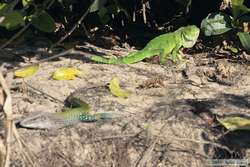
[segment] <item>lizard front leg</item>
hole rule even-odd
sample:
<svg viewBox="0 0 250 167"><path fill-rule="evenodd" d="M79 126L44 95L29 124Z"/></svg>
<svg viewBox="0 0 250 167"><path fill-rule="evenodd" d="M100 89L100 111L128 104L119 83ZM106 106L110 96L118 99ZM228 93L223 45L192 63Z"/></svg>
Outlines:
<svg viewBox="0 0 250 167"><path fill-rule="evenodd" d="M178 44L172 51L169 58L171 60L174 62L177 62L179 59L181 62L183 54L180 50L181 46L181 45Z"/></svg>
<svg viewBox="0 0 250 167"><path fill-rule="evenodd" d="M172 47L172 49L169 48L163 49L162 50L160 53L160 64L165 64L167 61L169 59L174 62L177 62L177 60L181 59L181 55L180 55L179 51L182 45L180 45L179 43L177 44L176 45Z"/></svg>
<svg viewBox="0 0 250 167"><path fill-rule="evenodd" d="M171 60L176 63L178 62L178 67L180 68L185 67L185 66L188 61L189 60L183 59L184 55L182 51L181 51L179 47L179 50L175 50L174 53L171 54L172 57Z"/></svg>
<svg viewBox="0 0 250 167"><path fill-rule="evenodd" d="M176 47L172 50L173 51L166 53L168 52L163 51L165 50L163 48L162 51L160 53L160 64L166 64L167 60L170 60L174 62L178 62L177 61L179 58L180 57L178 52L180 47L178 46Z"/></svg>

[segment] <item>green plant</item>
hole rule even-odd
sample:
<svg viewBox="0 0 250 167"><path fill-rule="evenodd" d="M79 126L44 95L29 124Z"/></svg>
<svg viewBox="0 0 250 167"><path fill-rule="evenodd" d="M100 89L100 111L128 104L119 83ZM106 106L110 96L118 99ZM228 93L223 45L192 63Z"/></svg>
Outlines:
<svg viewBox="0 0 250 167"><path fill-rule="evenodd" d="M52 7L59 6L63 8L61 20L66 18L68 20L66 15L69 14L70 16L74 15L78 15L79 11L75 11L74 8L72 10L72 6L77 5L81 8L83 8L79 10L84 10L87 8L83 6L89 4L86 2L82 3L79 1L69 0L71 1L57 0L46 0L38 2L33 0L14 0L9 3L0 3L0 26L5 28L10 31L24 26L29 23L37 29L43 32L54 32L56 28L55 23L53 17L57 16L55 12L52 12L52 16L47 12L48 8L52 6ZM118 0L90 0L89 13L92 13L96 12L100 18L101 21L105 24L111 19L111 15L116 15L123 11L128 18L130 17L126 9L121 6ZM79 12L82 13L82 11Z"/></svg>
<svg viewBox="0 0 250 167"><path fill-rule="evenodd" d="M56 28L54 19L47 13L45 9L55 1L52 1L46 0L41 3L36 4L38 3L33 2L33 0L22 0L21 4L21 8L18 0L15 1L10 2L12 3L0 3L0 26L4 27L8 30L13 30L21 27L28 23L29 23L41 31L46 32L54 32Z"/></svg>
<svg viewBox="0 0 250 167"><path fill-rule="evenodd" d="M90 13L95 12L97 12L98 16L99 16L102 23L106 24L111 19L111 15L117 15L121 12L122 12L126 15L127 19L129 19L131 18L126 9L120 4L118 0L94 0L91 6L89 11Z"/></svg>
<svg viewBox="0 0 250 167"><path fill-rule="evenodd" d="M244 25L249 24L250 22L250 17L246 15L250 13L250 8L248 8L243 4L245 0L231 0L231 5L230 7L231 15L221 12L215 13L211 13L204 19L203 20L201 24L201 28L205 35L206 36L210 36L219 35L227 32L233 29L238 31L238 33L237 34L243 47L249 52L250 52L250 36L248 32L243 32L248 30L245 30Z"/></svg>

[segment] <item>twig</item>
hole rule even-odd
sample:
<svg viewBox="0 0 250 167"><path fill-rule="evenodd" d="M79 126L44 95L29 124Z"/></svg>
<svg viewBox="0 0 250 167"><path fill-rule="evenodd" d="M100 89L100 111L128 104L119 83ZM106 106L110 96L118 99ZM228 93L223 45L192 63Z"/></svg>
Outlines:
<svg viewBox="0 0 250 167"><path fill-rule="evenodd" d="M50 49L53 48L62 42L73 33L76 28L81 24L83 20L89 12L89 10L91 6L91 4L88 8L77 22L71 29L68 33L65 34L67 35L65 35L57 42L50 47ZM88 34L85 35L88 36Z"/></svg>
<svg viewBox="0 0 250 167"><path fill-rule="evenodd" d="M5 142L6 146L6 155L4 165L5 167L9 167L10 163L10 156L11 148L10 144L12 136L13 121L12 114L12 100L11 96L10 91L4 78L0 69L0 83L6 95L6 97L3 108L5 114L6 120L5 133L6 131L6 138Z"/></svg>
<svg viewBox="0 0 250 167"><path fill-rule="evenodd" d="M129 52L138 51L134 49L129 49L129 50L127 49L119 48L119 51L118 49L114 50L105 49L94 45L90 43L87 42L86 41L84 46L80 45L76 45L76 47L74 48L79 49L87 49L89 50L90 48L98 52L100 52L108 55L112 54L113 55L125 55Z"/></svg>
<svg viewBox="0 0 250 167"><path fill-rule="evenodd" d="M10 73L17 70L24 68L33 66L41 63L46 62L50 60L58 58L68 54L73 55L82 55L86 57L86 58L90 56L91 54L87 52L75 50L76 49L72 48L68 50L62 52L46 58L39 60L38 62L27 65L25 65L21 67L19 67L15 69L8 70L7 72L3 73L5 75L6 73ZM81 46L76 47L79 49L83 47ZM103 49L101 50L106 51L108 52L107 50ZM89 45L93 46L94 45L88 44ZM124 52L122 51L118 53ZM96 48L98 48L97 46ZM111 52L110 50L109 53L110 52Z"/></svg>
<svg viewBox="0 0 250 167"><path fill-rule="evenodd" d="M6 130L6 134L7 132L6 137L7 135L6 139L6 143L5 141L6 147L6 155L4 165L4 167L9 167L10 165L10 161L11 147L10 142L11 144L12 132L13 134L12 130L13 126L12 128L12 122L7 119L6 126L5 125Z"/></svg>
<svg viewBox="0 0 250 167"><path fill-rule="evenodd" d="M142 167L146 166L146 163L151 160L152 156L151 156L156 144L158 140L159 139L155 139L150 145L144 153L144 154L143 156L137 164L136 167Z"/></svg>
<svg viewBox="0 0 250 167"><path fill-rule="evenodd" d="M31 150L30 152L29 147L26 146L24 142L19 135L16 129L17 128L13 126L13 134L18 143L19 146L21 151L21 154L24 160L25 159L32 165L30 166L36 167L36 166L32 159L36 159L36 158L32 152L31 154ZM24 148L26 148L26 153L24 149Z"/></svg>
<svg viewBox="0 0 250 167"><path fill-rule="evenodd" d="M46 8L47 10L52 6L55 1L56 0L51 0Z"/></svg>
<svg viewBox="0 0 250 167"><path fill-rule="evenodd" d="M147 23L146 10L146 5L143 1L142 5L143 13L143 19L145 25Z"/></svg>
<svg viewBox="0 0 250 167"><path fill-rule="evenodd" d="M49 97L49 98L53 99L53 100L58 102L64 104L64 102L58 99L57 99L50 95L36 88L24 81L25 84L32 89L40 93L45 96Z"/></svg>
<svg viewBox="0 0 250 167"><path fill-rule="evenodd" d="M41 63L46 62L53 59L69 54L76 54L85 55L85 52L81 51L77 51L73 49L69 49L69 50L64 51L60 53L47 58L41 60L35 63L34 63L20 67L19 67L15 69L8 70L5 74L8 73L24 68L33 66Z"/></svg>
<svg viewBox="0 0 250 167"><path fill-rule="evenodd" d="M0 140L0 167L3 167L4 165L6 154L6 148L3 140Z"/></svg>
<svg viewBox="0 0 250 167"><path fill-rule="evenodd" d="M82 55L86 57L87 58L91 55L87 52L75 50L76 49L72 48L68 50L62 52L46 58L39 60L38 62L27 65L21 66L23 67L17 67L19 68L9 70L2 74L4 74L4 75L8 73L10 73L17 70L29 67L40 64L44 62L46 62L50 60L58 58L68 54L71 55Z"/></svg>
<svg viewBox="0 0 250 167"><path fill-rule="evenodd" d="M32 24L30 23L29 23L26 25L19 31L7 41L7 42L0 46L0 49L2 49L6 47L7 46L12 42L24 32L28 29L27 28Z"/></svg>
<svg viewBox="0 0 250 167"><path fill-rule="evenodd" d="M217 147L220 148L227 150L228 152L232 154L234 152L231 150L226 146L221 145L221 144L209 141L204 141L192 139L184 138L180 138L172 136L169 136L168 134L167 139L170 140L171 140L175 141L173 140L185 141L197 143L202 144L209 144ZM156 135L161 138L166 138L166 137L160 135Z"/></svg>
<svg viewBox="0 0 250 167"><path fill-rule="evenodd" d="M78 166L72 163L62 152L58 151L57 150L56 154L58 157L65 161L68 165L69 166L71 166L78 167Z"/></svg>
<svg viewBox="0 0 250 167"><path fill-rule="evenodd" d="M150 160L152 156L151 156L157 142L158 142L159 138L159 136L158 135L162 133L163 130L167 124L166 122L160 129L159 133L154 140L154 141L151 142L150 147L149 147L145 150L143 156L139 159L140 160L136 162L138 163L135 163L134 167L142 167L146 166L146 163Z"/></svg>
<svg viewBox="0 0 250 167"><path fill-rule="evenodd" d="M97 142L105 140L119 139L124 138L128 138L133 137L139 134L137 133L135 134L130 134L124 135L110 136L103 137L97 138L91 142Z"/></svg>
<svg viewBox="0 0 250 167"><path fill-rule="evenodd" d="M81 24L85 34L89 40L90 36L90 35L83 21L82 24Z"/></svg>

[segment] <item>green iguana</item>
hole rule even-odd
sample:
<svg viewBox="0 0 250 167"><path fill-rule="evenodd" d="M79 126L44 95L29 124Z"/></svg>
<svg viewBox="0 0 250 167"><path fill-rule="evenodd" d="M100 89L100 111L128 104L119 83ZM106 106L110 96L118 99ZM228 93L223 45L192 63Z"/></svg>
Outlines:
<svg viewBox="0 0 250 167"><path fill-rule="evenodd" d="M167 59L170 59L174 61L178 59L181 59L182 54L180 51L181 48L189 48L193 47L196 42L200 32L199 28L194 25L189 25L191 26L182 27L177 30L173 32L164 34L157 37L148 42L147 44L143 49L139 51L133 52L124 57L116 58L110 58L110 59L98 56L92 56L91 55L90 60L97 62L108 64L130 64L135 63L141 61L146 58L150 58L156 55L160 55L160 63L162 64L166 63Z"/></svg>

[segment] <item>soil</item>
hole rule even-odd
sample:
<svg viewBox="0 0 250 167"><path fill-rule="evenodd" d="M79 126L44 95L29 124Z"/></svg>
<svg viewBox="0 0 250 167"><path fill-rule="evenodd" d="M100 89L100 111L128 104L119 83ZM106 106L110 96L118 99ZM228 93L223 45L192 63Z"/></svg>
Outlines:
<svg viewBox="0 0 250 167"><path fill-rule="evenodd" d="M250 115L250 67L243 63L224 58L217 58L204 53L187 55L187 62L179 65L169 64L165 66L146 62L141 62L130 65L115 65L97 64L84 61L82 57L64 57L55 61L45 62L40 65L40 71L33 76L25 79L13 78L11 89L13 97L13 110L16 122L36 113L49 112L60 112L68 96L72 95L86 98L95 112L106 111L117 113L122 116L113 119L87 123L83 123L55 130L36 130L21 128L17 129L21 140L25 143L22 150L16 140L12 140L11 167L36 166L56 167L60 166L69 167L137 167L151 167L185 166L199 167L208 165L210 159L250 159L248 135L250 135L250 131L240 131L228 132L217 123L216 117L235 114ZM59 67L73 67L77 68L85 73L84 77L68 81L56 81L51 78L52 73ZM100 93L98 87L107 85L113 77L118 77L122 88L131 92L130 96L126 99L115 97L107 91Z"/></svg>

